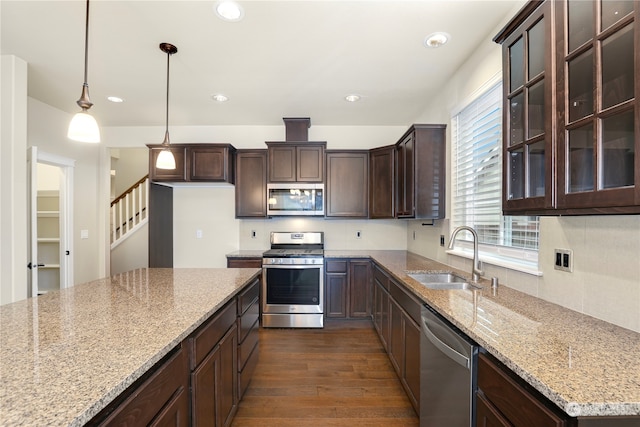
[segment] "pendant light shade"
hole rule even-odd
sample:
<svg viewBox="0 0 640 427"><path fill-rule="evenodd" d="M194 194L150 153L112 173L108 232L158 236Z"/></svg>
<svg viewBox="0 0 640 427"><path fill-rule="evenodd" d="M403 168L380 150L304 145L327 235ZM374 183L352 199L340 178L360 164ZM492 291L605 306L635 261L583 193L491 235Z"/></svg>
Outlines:
<svg viewBox="0 0 640 427"><path fill-rule="evenodd" d="M89 97L87 78L88 62L88 42L89 20L89 0L86 0L86 7L85 36L84 81L81 96L76 103L81 107L81 111L75 114L70 123L67 134L68 138L77 141L91 143L100 143L100 131L96 120L88 112L89 108L93 105Z"/></svg>
<svg viewBox="0 0 640 427"><path fill-rule="evenodd" d="M165 135L162 144L163 148L156 159L156 168L161 169L176 169L176 164L174 154L169 150L170 142L168 127L169 113L169 75L170 55L177 53L177 47L168 43L161 43L158 48L167 54L167 81L166 100Z"/></svg>

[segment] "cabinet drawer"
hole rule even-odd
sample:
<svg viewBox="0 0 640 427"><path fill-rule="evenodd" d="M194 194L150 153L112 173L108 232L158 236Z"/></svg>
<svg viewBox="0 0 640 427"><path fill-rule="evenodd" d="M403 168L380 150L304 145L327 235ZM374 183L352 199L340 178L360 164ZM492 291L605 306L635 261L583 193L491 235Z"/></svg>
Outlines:
<svg viewBox="0 0 640 427"><path fill-rule="evenodd" d="M478 358L478 386L488 401L500 411L514 427L534 425L538 427L558 427L567 425L565 419L543 403L544 396L538 396L526 389L499 366L482 353Z"/></svg>
<svg viewBox="0 0 640 427"><path fill-rule="evenodd" d="M347 273L347 267L348 261L346 260L327 260L326 263L326 268L325 272L328 273Z"/></svg>
<svg viewBox="0 0 640 427"><path fill-rule="evenodd" d="M199 365L205 357L217 344L227 331L236 321L236 306L234 300L225 306L215 315L213 319L207 322L198 329L188 340L191 350L191 370Z"/></svg>
<svg viewBox="0 0 640 427"><path fill-rule="evenodd" d="M238 372L238 388L239 398L242 398L247 389L252 377L258 362L259 349L259 345L258 343L250 354L244 367L241 371Z"/></svg>
<svg viewBox="0 0 640 427"><path fill-rule="evenodd" d="M373 274L374 276L374 280L378 281L386 290L389 290L389 278L380 267L374 264Z"/></svg>
<svg viewBox="0 0 640 427"><path fill-rule="evenodd" d="M260 283L259 279L256 279L253 284L240 293L237 298L238 304L238 315L241 316L257 301L259 295Z"/></svg>
<svg viewBox="0 0 640 427"><path fill-rule="evenodd" d="M397 302L408 315L413 319L416 324L421 324L421 304L411 296L398 284L392 280L390 280L390 288L389 293Z"/></svg>
<svg viewBox="0 0 640 427"><path fill-rule="evenodd" d="M238 369L242 370L248 359L253 350L257 344L259 340L259 326L257 318L253 325L247 332L245 339L239 344L238 349Z"/></svg>
<svg viewBox="0 0 640 427"><path fill-rule="evenodd" d="M227 258L227 268L262 268L262 258L238 258L234 257L232 258Z"/></svg>
<svg viewBox="0 0 640 427"><path fill-rule="evenodd" d="M238 318L238 342L242 343L247 335L255 326L259 319L259 303L257 297L247 310L243 315Z"/></svg>
<svg viewBox="0 0 640 427"><path fill-rule="evenodd" d="M165 363L158 367L152 375L139 386L132 389L128 397L99 425L104 426L137 425L147 425L159 414L171 412L175 414L177 419L188 420L188 406L185 411L184 400L187 395L188 377L187 357L185 349L180 347L174 355L169 358Z"/></svg>

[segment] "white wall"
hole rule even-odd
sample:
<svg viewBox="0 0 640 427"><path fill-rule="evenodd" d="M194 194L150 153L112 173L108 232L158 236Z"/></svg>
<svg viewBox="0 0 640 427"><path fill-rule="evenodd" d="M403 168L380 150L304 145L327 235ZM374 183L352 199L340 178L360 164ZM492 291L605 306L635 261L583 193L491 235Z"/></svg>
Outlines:
<svg viewBox="0 0 640 427"><path fill-rule="evenodd" d="M148 166L149 150L145 147L138 148L110 149L111 165L111 169L115 174L112 178L111 183L112 187L112 193L116 198L131 187L131 186L148 173Z"/></svg>
<svg viewBox="0 0 640 427"><path fill-rule="evenodd" d="M117 274L135 269L148 267L148 223L145 223L134 232L127 234L127 238L123 241L111 251L111 265L110 274Z"/></svg>
<svg viewBox="0 0 640 427"><path fill-rule="evenodd" d="M542 217L540 225L539 269L543 273L540 277L505 268L485 264L486 277L498 276L501 283L546 300L636 331L640 332L640 215L605 216L561 217ZM434 98L417 121L450 123L451 112L468 102L482 85L501 71L501 47L490 40L500 30L499 26L479 44L475 52ZM472 261L444 253L444 248L439 246L440 235L445 235L447 242L450 234L448 219L424 228L418 220L410 222L407 229L409 250L459 268L470 270ZM554 252L556 248L573 250L574 270L571 274L553 269ZM447 130L448 158L450 163L450 134ZM447 212L450 212L450 197L447 204ZM449 187L446 194L452 194Z"/></svg>
<svg viewBox="0 0 640 427"><path fill-rule="evenodd" d="M89 144L71 141L66 138L66 134L71 115L47 105L35 99L28 98L28 146L37 146L40 150L75 160L73 191L74 191L74 203L73 210L74 226L72 232L74 252L73 256L74 268L74 283L83 283L105 276L107 267L105 263L105 230L104 223L109 202L107 193L102 194L101 185L101 177L108 179L109 170L100 167L103 147L99 144ZM88 239L80 239L80 230L88 230Z"/></svg>
<svg viewBox="0 0 640 427"><path fill-rule="evenodd" d="M0 305L20 300L27 297L27 146L27 63L14 56L2 55L0 59L0 197Z"/></svg>

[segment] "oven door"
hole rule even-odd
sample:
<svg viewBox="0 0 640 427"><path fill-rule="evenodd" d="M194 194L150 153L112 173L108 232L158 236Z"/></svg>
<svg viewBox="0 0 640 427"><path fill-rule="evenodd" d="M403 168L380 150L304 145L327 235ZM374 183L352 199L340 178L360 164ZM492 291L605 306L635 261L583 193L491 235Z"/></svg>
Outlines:
<svg viewBox="0 0 640 427"><path fill-rule="evenodd" d="M322 263L318 265L264 265L263 270L263 307L263 313L323 313L324 307L323 288L324 268Z"/></svg>

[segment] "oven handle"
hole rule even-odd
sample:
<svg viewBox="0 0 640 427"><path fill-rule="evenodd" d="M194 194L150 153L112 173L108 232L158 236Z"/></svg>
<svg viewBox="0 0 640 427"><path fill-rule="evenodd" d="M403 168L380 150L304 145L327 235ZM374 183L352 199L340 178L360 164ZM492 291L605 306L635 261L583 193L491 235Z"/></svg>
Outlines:
<svg viewBox="0 0 640 427"><path fill-rule="evenodd" d="M309 269L313 268L322 270L325 266L322 264L263 264L263 269Z"/></svg>

